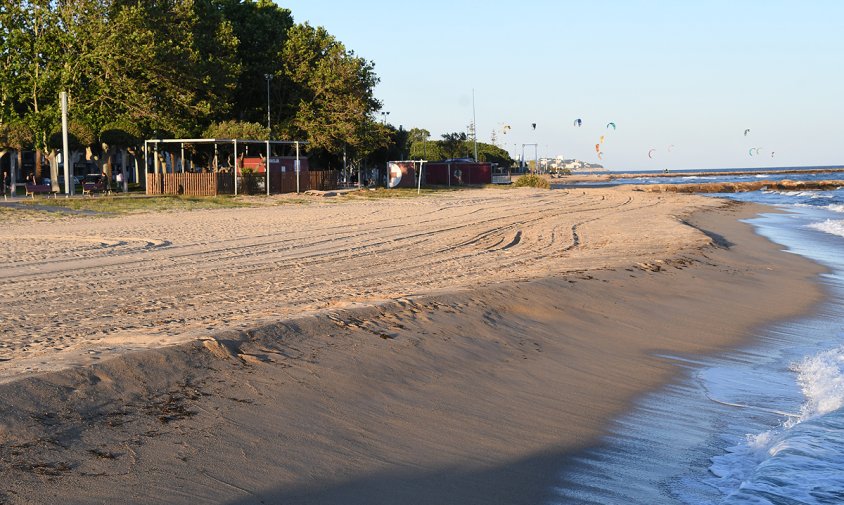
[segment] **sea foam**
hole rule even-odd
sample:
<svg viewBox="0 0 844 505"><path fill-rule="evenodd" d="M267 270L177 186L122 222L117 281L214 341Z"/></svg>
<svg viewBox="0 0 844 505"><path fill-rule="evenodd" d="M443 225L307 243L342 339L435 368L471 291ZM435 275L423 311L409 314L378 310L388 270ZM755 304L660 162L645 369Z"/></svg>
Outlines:
<svg viewBox="0 0 844 505"><path fill-rule="evenodd" d="M804 397L799 416L788 418L778 427L758 434L748 435L742 443L728 449L726 454L712 458L711 472L716 477L714 485L725 494L724 503L780 503L779 498L788 503L837 503L844 499L844 459L844 441L839 434L844 422L844 346L802 359L791 366Z"/></svg>
<svg viewBox="0 0 844 505"><path fill-rule="evenodd" d="M834 220L828 219L828 220L821 222L809 224L808 227L827 233L844 237L844 220Z"/></svg>

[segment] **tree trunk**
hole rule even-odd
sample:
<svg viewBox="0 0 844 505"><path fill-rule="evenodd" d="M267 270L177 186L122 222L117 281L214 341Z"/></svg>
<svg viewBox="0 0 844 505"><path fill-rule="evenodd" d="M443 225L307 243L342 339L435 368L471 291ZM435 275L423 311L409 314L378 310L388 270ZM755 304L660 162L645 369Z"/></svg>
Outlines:
<svg viewBox="0 0 844 505"><path fill-rule="evenodd" d="M17 176L21 176L22 180L25 179L25 174L22 173L23 167L23 152L22 148L17 150L16 175L15 179L17 179Z"/></svg>
<svg viewBox="0 0 844 505"><path fill-rule="evenodd" d="M47 156L50 170L51 190L57 193L60 191L60 187L58 177L58 158L56 150L51 150Z"/></svg>
<svg viewBox="0 0 844 505"><path fill-rule="evenodd" d="M10 190L11 196L16 196L17 168L17 161L20 155L11 157L10 170L10 180L9 178Z"/></svg>
<svg viewBox="0 0 844 505"><path fill-rule="evenodd" d="M128 191L128 176L127 165L128 149L121 149L121 163L122 185L123 187L121 188L122 192L127 193Z"/></svg>
<svg viewBox="0 0 844 505"><path fill-rule="evenodd" d="M36 149L35 154L35 174L36 182L40 183L42 176L42 153L40 149Z"/></svg>
<svg viewBox="0 0 844 505"><path fill-rule="evenodd" d="M102 144L102 153L101 157L103 158L103 172L107 175L108 181L112 181L113 169L113 164L112 160L114 151L112 147L106 144Z"/></svg>

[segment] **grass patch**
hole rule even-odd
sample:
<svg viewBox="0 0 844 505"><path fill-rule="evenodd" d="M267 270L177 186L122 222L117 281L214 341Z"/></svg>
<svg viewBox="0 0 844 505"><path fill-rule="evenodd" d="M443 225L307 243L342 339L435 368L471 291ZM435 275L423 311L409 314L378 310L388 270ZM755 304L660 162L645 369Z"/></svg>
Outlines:
<svg viewBox="0 0 844 505"><path fill-rule="evenodd" d="M175 196L148 197L144 196L97 196L92 198L39 198L19 201L19 203L29 206L34 210L42 209L46 210L67 209L74 212L82 212L94 214L123 214L188 210L246 207L257 206L254 202L245 201L229 196L205 197Z"/></svg>
<svg viewBox="0 0 844 505"><path fill-rule="evenodd" d="M410 198L455 191L457 191L461 188L453 187L422 187L418 194L416 188L394 188L390 189L384 188L379 188L363 189L346 193L344 196L371 199L383 199Z"/></svg>
<svg viewBox="0 0 844 505"><path fill-rule="evenodd" d="M48 221L52 219L47 213L36 210L24 209L2 205L0 208L0 221L3 221L15 219L33 219L43 221ZM59 217L67 215L61 212L51 213L58 215L54 217Z"/></svg>
<svg viewBox="0 0 844 505"><path fill-rule="evenodd" d="M514 187L530 187L544 189L550 189L550 184L548 180L538 175L534 174L527 174L518 178L513 184Z"/></svg>

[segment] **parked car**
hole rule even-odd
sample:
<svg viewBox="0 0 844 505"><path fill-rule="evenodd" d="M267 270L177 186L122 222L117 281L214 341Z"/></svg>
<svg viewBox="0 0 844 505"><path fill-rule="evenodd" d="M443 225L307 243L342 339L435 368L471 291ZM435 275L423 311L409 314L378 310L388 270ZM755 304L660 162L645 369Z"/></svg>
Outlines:
<svg viewBox="0 0 844 505"><path fill-rule="evenodd" d="M78 185L82 184L82 177L78 176L72 176L73 184ZM49 185L51 184L51 179L47 177L42 178L42 184ZM58 182L60 186L64 186L64 179L63 175L58 177Z"/></svg>

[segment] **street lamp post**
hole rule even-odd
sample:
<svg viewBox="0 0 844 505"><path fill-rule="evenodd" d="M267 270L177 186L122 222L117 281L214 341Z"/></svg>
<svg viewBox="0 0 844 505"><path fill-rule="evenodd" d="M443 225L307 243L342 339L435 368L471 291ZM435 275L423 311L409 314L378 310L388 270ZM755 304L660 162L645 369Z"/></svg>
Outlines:
<svg viewBox="0 0 844 505"><path fill-rule="evenodd" d="M264 76L267 82L267 126L271 137L271 126L270 103L270 83L273 77L273 74L265 74Z"/></svg>
<svg viewBox="0 0 844 505"><path fill-rule="evenodd" d="M266 159L265 164L266 176L265 180L266 190L267 197L270 195L270 156L271 154L270 149L271 127L270 102L270 85L273 75L271 74L264 74L267 81L267 119L268 135L266 147Z"/></svg>
<svg viewBox="0 0 844 505"><path fill-rule="evenodd" d="M383 111L381 112L382 118L382 124L386 124L386 117L391 113L388 111Z"/></svg>

